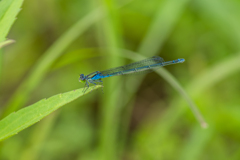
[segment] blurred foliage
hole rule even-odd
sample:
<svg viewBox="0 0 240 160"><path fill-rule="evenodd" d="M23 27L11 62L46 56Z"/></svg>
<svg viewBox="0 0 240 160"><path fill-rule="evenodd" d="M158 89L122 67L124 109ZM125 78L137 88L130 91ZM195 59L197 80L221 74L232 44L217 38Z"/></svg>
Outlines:
<svg viewBox="0 0 240 160"><path fill-rule="evenodd" d="M100 89L72 102L45 118L41 121L10 138L1 142L0 149L0 159L14 160L19 159L29 160L38 159L50 160L57 159L102 160L124 159L122 160L181 159L185 160L202 159L240 159L240 108L239 104L240 88L240 62L240 29L240 1L236 0L227 1L223 0L154 0L150 1L138 0L125 1L101 0L97 1L91 0L61 0L57 1L49 0L35 1L25 0L21 10L7 38L14 39L16 43L4 47L1 52L3 64L1 84L0 109L2 115L7 115L11 112L50 96L83 87L78 81L78 75L82 73L87 74L97 70L101 70L133 62L118 54L128 54L128 51L133 51L142 56L149 57L156 55L163 57L166 61L178 58L185 58L185 63L165 67L181 85L198 107L209 125L208 129L202 129L189 109L188 105L176 89L165 77L161 77L154 73L142 75L115 77L104 80L104 95Z"/></svg>

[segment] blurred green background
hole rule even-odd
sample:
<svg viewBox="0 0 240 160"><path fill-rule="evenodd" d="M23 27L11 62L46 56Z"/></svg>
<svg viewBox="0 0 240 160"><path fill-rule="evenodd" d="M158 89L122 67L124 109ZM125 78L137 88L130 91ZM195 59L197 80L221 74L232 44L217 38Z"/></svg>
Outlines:
<svg viewBox="0 0 240 160"><path fill-rule="evenodd" d="M203 160L240 159L240 77L239 73L240 65L240 1L236 0L131 0L127 1L99 0L49 0L35 1L25 0L17 19L7 37L13 39L17 42L3 49L3 65L0 102L1 113L6 114L56 94L84 87L78 80L80 73L88 74L97 70L102 70L126 64L138 60L138 56L150 57L156 55L163 57L166 61L181 58L187 60L182 64L172 65L164 68L175 78L199 109L209 126L206 130L202 128L189 108L182 92L167 77L152 73L145 75L114 77L104 80L104 95L100 89L82 97L58 110L41 121L10 138L2 142L0 146L0 159L7 160L32 160L36 159L53 160L71 160L75 159L84 160L175 160Z"/></svg>

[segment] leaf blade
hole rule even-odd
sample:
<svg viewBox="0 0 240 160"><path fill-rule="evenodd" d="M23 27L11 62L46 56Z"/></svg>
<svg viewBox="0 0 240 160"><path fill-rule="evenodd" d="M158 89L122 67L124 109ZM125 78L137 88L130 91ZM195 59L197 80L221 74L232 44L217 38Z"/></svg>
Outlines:
<svg viewBox="0 0 240 160"><path fill-rule="evenodd" d="M0 42L0 49L15 42L16 41L10 39L2 42Z"/></svg>
<svg viewBox="0 0 240 160"><path fill-rule="evenodd" d="M20 10L21 5L22 7L23 0L17 0L7 1L5 0L0 3L1 4L0 11L0 32L1 30L0 37L0 42L4 41L8 33L16 18L16 17Z"/></svg>
<svg viewBox="0 0 240 160"><path fill-rule="evenodd" d="M98 85L94 88L94 86L93 86L88 89L85 94L82 92L84 88L79 89L60 94L55 95L47 99L43 99L35 103L16 112L12 113L2 120L0 122L0 141L10 137L16 134L22 130L41 120L42 119L62 106L84 95L91 92L92 89L98 89L99 88L103 86L99 85Z"/></svg>

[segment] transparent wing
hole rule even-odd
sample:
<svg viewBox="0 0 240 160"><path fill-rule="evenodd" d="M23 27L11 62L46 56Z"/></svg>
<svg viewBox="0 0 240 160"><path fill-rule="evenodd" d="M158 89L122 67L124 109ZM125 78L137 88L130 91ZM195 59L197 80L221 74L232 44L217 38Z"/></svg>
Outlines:
<svg viewBox="0 0 240 160"><path fill-rule="evenodd" d="M145 73L150 72L153 70L151 69L146 70L146 68L142 70L141 71L141 67L147 66L155 64L163 63L164 62L163 58L162 58L158 56L156 56L140 61L136 62L126 65L114 68L108 69L109 70L100 71L100 72L103 76L110 75L114 75L114 73L117 73L123 71L123 74L127 74L140 73ZM136 71L134 71L130 69L134 69ZM129 72L126 71L130 70L129 71Z"/></svg>

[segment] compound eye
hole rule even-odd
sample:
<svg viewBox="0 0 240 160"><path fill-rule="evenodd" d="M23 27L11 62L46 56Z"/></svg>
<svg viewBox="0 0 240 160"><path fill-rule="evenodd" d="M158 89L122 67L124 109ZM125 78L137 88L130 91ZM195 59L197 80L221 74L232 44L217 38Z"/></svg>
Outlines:
<svg viewBox="0 0 240 160"><path fill-rule="evenodd" d="M84 74L80 74L80 79L82 80L86 79L85 78Z"/></svg>

